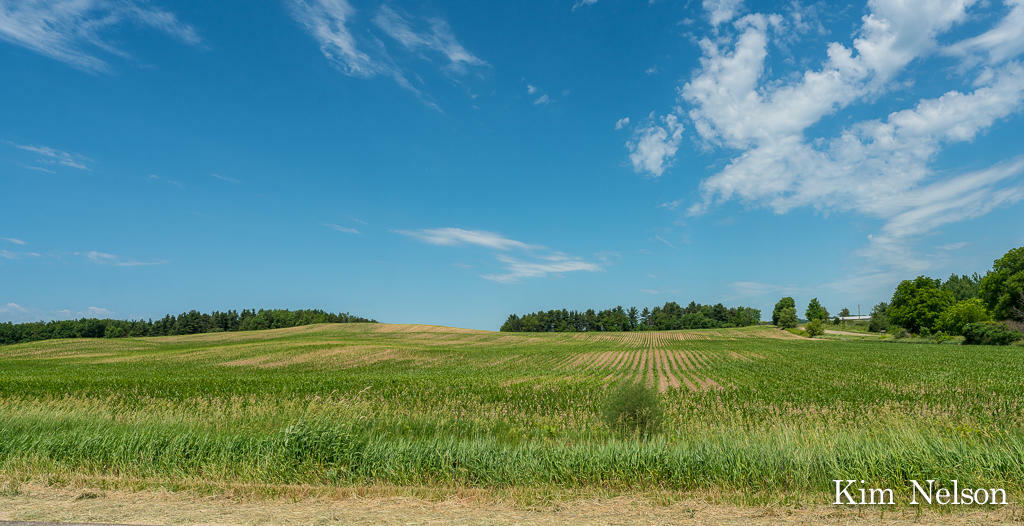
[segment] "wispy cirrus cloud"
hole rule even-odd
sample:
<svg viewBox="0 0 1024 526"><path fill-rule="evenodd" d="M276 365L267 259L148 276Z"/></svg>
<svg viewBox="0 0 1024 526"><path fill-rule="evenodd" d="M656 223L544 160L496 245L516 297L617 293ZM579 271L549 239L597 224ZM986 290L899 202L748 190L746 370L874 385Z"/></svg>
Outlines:
<svg viewBox="0 0 1024 526"><path fill-rule="evenodd" d="M222 175L215 173L210 174L210 176L216 179L226 182L234 184L240 184L241 180L235 178Z"/></svg>
<svg viewBox="0 0 1024 526"><path fill-rule="evenodd" d="M109 265L121 267L132 267L160 265L168 263L166 260L158 260L146 261L124 258L114 254L93 250L82 253L75 252L76 255L81 255L93 263L101 265Z"/></svg>
<svg viewBox="0 0 1024 526"><path fill-rule="evenodd" d="M513 249L525 250L542 249L542 246L528 244L508 238L493 232L477 230L470 230L448 227L450 228L440 228L416 230L395 230L396 233L412 237L431 244L446 246L474 245L503 251Z"/></svg>
<svg viewBox="0 0 1024 526"><path fill-rule="evenodd" d="M58 165L88 171L91 169L84 163L90 162L90 159L82 155L56 149L48 146L38 145L20 144L9 141L6 141L10 146L25 151L37 154L38 158L36 162L45 164ZM26 168L51 173L55 173L51 170L34 166L26 166Z"/></svg>
<svg viewBox="0 0 1024 526"><path fill-rule="evenodd" d="M357 228L347 227L341 225L330 223L324 223L323 226L335 231L344 233L353 234L360 234L360 232Z"/></svg>
<svg viewBox="0 0 1024 526"><path fill-rule="evenodd" d="M25 48L90 73L110 72L111 68L105 57L131 58L130 54L116 46L106 34L116 27L129 23L154 29L190 45L198 45L203 41L193 27L178 20L173 13L154 7L149 2L134 2L130 0L17 0L0 2L0 39Z"/></svg>
<svg viewBox="0 0 1024 526"><path fill-rule="evenodd" d="M594 263L572 258L534 262L526 261L510 256L500 254L495 258L505 265L504 272L495 274L488 274L480 276L486 279L502 283L509 283L518 281L524 278L534 278L545 277L551 274L560 274L579 271L597 272L603 269Z"/></svg>
<svg viewBox="0 0 1024 526"><path fill-rule="evenodd" d="M440 109L420 88L421 78L411 71L413 60L436 64L455 78L464 76L475 68L486 67L487 63L469 51L458 41L448 23L443 18L415 16L384 5L363 17L347 0L287 0L292 16L319 43L321 54L345 74L352 77L366 79L379 76L390 77L399 85L415 94L429 106ZM359 30L353 33L352 26L359 26Z"/></svg>
<svg viewBox="0 0 1024 526"><path fill-rule="evenodd" d="M0 237L0 240L2 240L13 244L22 246L27 245L27 244L28 243L23 240L17 238L9 237Z"/></svg>
<svg viewBox="0 0 1024 526"><path fill-rule="evenodd" d="M541 245L528 244L493 232L449 227L417 230L395 230L396 233L408 236L430 244L442 246L478 246L496 251L495 258L503 267L502 272L480 275L485 279L502 283L513 283L525 278L544 277L550 275L560 275L568 272L585 271L593 272L603 270L599 264L582 260L559 251L553 251ZM517 252L519 256L511 256L508 252Z"/></svg>

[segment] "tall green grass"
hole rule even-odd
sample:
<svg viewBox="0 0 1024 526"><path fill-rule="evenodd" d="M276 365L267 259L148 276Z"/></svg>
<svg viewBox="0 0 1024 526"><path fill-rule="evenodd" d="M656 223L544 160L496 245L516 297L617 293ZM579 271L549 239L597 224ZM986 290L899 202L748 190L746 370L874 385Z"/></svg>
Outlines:
<svg viewBox="0 0 1024 526"><path fill-rule="evenodd" d="M0 348L0 474L68 472L143 480L333 484L464 485L486 487L540 486L738 490L752 494L777 491L824 493L834 478L859 479L898 488L911 479L950 479L1020 491L1024 477L1024 363L1019 348L766 339L764 329L699 332L708 339L671 341L667 346L701 350L709 359L708 375L724 388L704 391L671 390L658 396L664 411L660 433L643 439L625 438L603 422L600 410L610 393L604 373L564 367L575 355L623 348L618 342L567 335L509 335L438 333L384 333L355 328L327 326L306 333L117 341L40 342ZM397 358L340 367L327 351L350 345L404 349ZM248 358L298 356L321 349L328 358L275 367L224 365ZM737 351L755 359L730 359Z"/></svg>

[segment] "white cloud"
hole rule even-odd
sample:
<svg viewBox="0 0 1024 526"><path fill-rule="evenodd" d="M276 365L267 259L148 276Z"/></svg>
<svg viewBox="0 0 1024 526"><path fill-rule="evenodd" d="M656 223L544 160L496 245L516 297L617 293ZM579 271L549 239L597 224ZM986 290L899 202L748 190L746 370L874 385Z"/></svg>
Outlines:
<svg viewBox="0 0 1024 526"><path fill-rule="evenodd" d="M538 90L538 89L540 89L533 85L529 84L527 86L527 92L530 96L531 95L535 94Z"/></svg>
<svg viewBox="0 0 1024 526"><path fill-rule="evenodd" d="M568 272L585 271L591 272L602 271L601 267L597 264L577 259L561 259L556 261L540 262L530 262L504 255L498 255L497 259L505 265L505 272L500 274L490 274L481 276L486 279L503 283L515 282L523 278L529 278L544 277L550 274L560 274Z"/></svg>
<svg viewBox="0 0 1024 526"><path fill-rule="evenodd" d="M1008 14L997 24L991 29L979 35L961 41L948 47L945 51L949 54L965 57L969 62L977 62L985 59L992 64L1001 62L1024 53L1024 0L1007 0L1003 2L1009 9Z"/></svg>
<svg viewBox="0 0 1024 526"><path fill-rule="evenodd" d="M504 269L502 273L487 274L480 276L486 279L503 283L512 283L524 278L544 277L551 274L559 275L567 272L584 271L598 271L603 270L600 265L557 251L548 250L543 246L524 243L492 232L454 228L439 228L409 231L397 229L396 233L412 237L433 245L450 246L475 245L497 251L496 258L502 265ZM518 251L523 254L517 258L507 255L511 251ZM523 258L529 258L536 261L530 261Z"/></svg>
<svg viewBox="0 0 1024 526"><path fill-rule="evenodd" d="M409 79L419 79L418 75L406 73L406 68L394 59L384 38L391 39L407 52L411 52L418 58L430 61L430 57L421 52L428 52L445 57L445 71L464 75L470 67L483 66L488 64L467 50L454 36L447 22L439 18L430 18L425 21L426 29L415 29L414 25L422 25L419 20L402 14L387 6L381 6L371 20L378 31L365 28L354 34L350 28L357 12L347 0L288 0L292 15L320 45L321 54L348 76L365 79L380 76L391 77L396 83L415 94L426 104L436 109L441 109L422 93Z"/></svg>
<svg viewBox="0 0 1024 526"><path fill-rule="evenodd" d="M471 53L454 37L448 23L439 18L432 18L427 20L428 29L417 31L413 28L413 21L387 6L382 5L373 20L375 24L386 34L398 42L408 50L413 51L424 50L436 52L444 56L448 61L448 67L458 73L465 73L469 66L484 66L488 64Z"/></svg>
<svg viewBox="0 0 1024 526"><path fill-rule="evenodd" d="M406 230L396 230L397 233L409 236L431 244L446 246L473 245L504 251L512 249L526 250L539 249L544 247L528 244L507 238L496 233L476 230L467 230L459 228L437 228L410 231Z"/></svg>
<svg viewBox="0 0 1024 526"><path fill-rule="evenodd" d="M359 230L354 228L348 227L343 226L331 223L324 223L324 226L333 230L344 233L355 234L360 234Z"/></svg>
<svg viewBox="0 0 1024 526"><path fill-rule="evenodd" d="M4 2L0 7L0 39L26 48L84 71L93 72L108 72L111 66L99 55L103 54L126 58L130 54L118 48L104 34L129 22L158 30L187 44L198 45L202 40L192 27L179 21L174 14L149 6L145 2L137 3L127 0L31 0Z"/></svg>
<svg viewBox="0 0 1024 526"><path fill-rule="evenodd" d="M167 264L166 260L142 261L130 259L125 259L116 255L93 250L82 254L90 261L97 264L107 264L115 266L124 267L151 266L156 265Z"/></svg>
<svg viewBox="0 0 1024 526"><path fill-rule="evenodd" d="M703 0L702 4L704 9L708 12L711 25L716 26L733 19L743 7L743 0Z"/></svg>
<svg viewBox="0 0 1024 526"><path fill-rule="evenodd" d="M658 73L658 69L656 66L652 66L648 68L643 72L647 75L653 75L657 73Z"/></svg>
<svg viewBox="0 0 1024 526"><path fill-rule="evenodd" d="M27 245L27 242L17 238L7 237L0 237L0 240L6 241L13 244L20 245L22 246Z"/></svg>
<svg viewBox="0 0 1024 526"><path fill-rule="evenodd" d="M87 317L104 317L109 316L113 314L113 312L105 308L90 306L86 310L83 314Z"/></svg>
<svg viewBox="0 0 1024 526"><path fill-rule="evenodd" d="M238 184L242 182L238 179L214 173L210 176L222 181L228 182L234 184Z"/></svg>
<svg viewBox="0 0 1024 526"><path fill-rule="evenodd" d="M634 137L626 143L630 153L629 157L634 170L638 173L646 173L655 177L661 176L670 165L682 139L683 126L675 115L670 114L663 117L661 126L653 121L646 126L637 130Z"/></svg>
<svg viewBox="0 0 1024 526"><path fill-rule="evenodd" d="M1016 61L1019 25L1014 23L1023 0L1009 1L1010 13L991 30L942 50L937 39L965 19L974 0L936 0L925 2L873 0L850 44L831 42L820 65L780 78L769 78L766 65L771 41L793 38L789 28L808 23L795 8L788 15L750 14L716 30L713 38L700 39L702 54L699 70L679 89L681 108L673 111L688 116L705 148L719 148L732 157L726 166L700 183L702 199L687 210L695 216L718 203L734 200L784 213L796 207L813 207L825 211L851 211L883 220L883 225L860 252L872 262L865 271L881 277L896 268L922 270L930 263L914 255L911 241L944 225L980 216L997 207L1021 201L1023 165L1016 159L968 174L934 170L930 165L947 145L970 141L1024 106L1024 66ZM984 68L965 80L971 91L951 90L937 97L918 100L905 109L878 118L849 122L835 135L808 134L824 118L859 101L870 104L895 87L897 76L913 61L941 52L988 60ZM658 176L674 158L675 149L661 147L669 133L656 130L647 155L641 155L637 140L628 145L633 166ZM713 15L721 4L705 3ZM661 205L672 209L678 202Z"/></svg>
<svg viewBox="0 0 1024 526"><path fill-rule="evenodd" d="M676 248L674 244L665 239L659 235L655 234L653 238L671 248Z"/></svg>
<svg viewBox="0 0 1024 526"><path fill-rule="evenodd" d="M536 105L542 105L547 104L551 102L551 100L547 94L543 94L535 100L533 104Z"/></svg>
<svg viewBox="0 0 1024 526"><path fill-rule="evenodd" d="M596 4L599 0L576 0L572 8L573 11L581 7L590 6Z"/></svg>
<svg viewBox="0 0 1024 526"><path fill-rule="evenodd" d="M0 257L11 260L19 258L18 254L15 253L4 249L0 249Z"/></svg>
<svg viewBox="0 0 1024 526"><path fill-rule="evenodd" d="M40 155L38 162L61 165L82 170L89 170L89 168L85 163L91 160L79 154L71 153L55 149L47 146L35 145L23 145L7 141L9 145L19 149ZM55 173L50 170L40 168L28 167L34 169L50 173Z"/></svg>
<svg viewBox="0 0 1024 526"><path fill-rule="evenodd" d="M26 169L46 173L51 174L55 174L56 172L52 170L42 167L30 165L26 165L22 164L21 166Z"/></svg>
<svg viewBox="0 0 1024 526"><path fill-rule="evenodd" d="M618 120L617 120L614 126L615 131L616 130L620 130L629 125L630 121L630 117L624 117Z"/></svg>

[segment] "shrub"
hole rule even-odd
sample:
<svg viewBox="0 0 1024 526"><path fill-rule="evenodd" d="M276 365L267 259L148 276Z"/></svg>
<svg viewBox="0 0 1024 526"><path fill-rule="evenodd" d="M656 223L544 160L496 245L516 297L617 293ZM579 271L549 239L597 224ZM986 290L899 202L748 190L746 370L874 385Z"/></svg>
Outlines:
<svg viewBox="0 0 1024 526"><path fill-rule="evenodd" d="M932 335L932 338L935 343L941 344L953 338L949 335L941 331L938 331Z"/></svg>
<svg viewBox="0 0 1024 526"><path fill-rule="evenodd" d="M892 329L891 333L895 338L900 339L908 337L909 333L906 329L897 326Z"/></svg>
<svg viewBox="0 0 1024 526"><path fill-rule="evenodd" d="M954 335L962 335L963 329L967 324L990 320L991 318L985 307L984 303L979 297L958 302L943 312L939 319L938 326L941 330Z"/></svg>
<svg viewBox="0 0 1024 526"><path fill-rule="evenodd" d="M821 319L813 319L805 326L805 330L808 336L813 338L819 336L823 335L825 330Z"/></svg>
<svg viewBox="0 0 1024 526"><path fill-rule="evenodd" d="M613 391L606 403L603 416L607 425L616 432L623 435L646 437L658 432L661 426L662 412L659 399L656 390L635 382L624 382Z"/></svg>
<svg viewBox="0 0 1024 526"><path fill-rule="evenodd" d="M967 324L963 329L963 334L965 338L964 344L969 345L1008 345L1023 338L1024 335L1012 329L1007 325L1003 323L991 321Z"/></svg>

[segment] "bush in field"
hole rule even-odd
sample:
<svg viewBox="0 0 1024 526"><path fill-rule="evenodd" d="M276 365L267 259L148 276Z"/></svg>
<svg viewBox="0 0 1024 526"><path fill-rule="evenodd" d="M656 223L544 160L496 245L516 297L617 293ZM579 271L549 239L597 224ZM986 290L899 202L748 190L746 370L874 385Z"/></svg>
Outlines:
<svg viewBox="0 0 1024 526"><path fill-rule="evenodd" d="M962 335L964 328L967 324L990 320L991 318L981 299L974 298L958 302L941 314L938 324L938 328L947 333L954 335Z"/></svg>
<svg viewBox="0 0 1024 526"><path fill-rule="evenodd" d="M894 337L898 339L906 338L910 335L906 329L897 326L892 329L891 333Z"/></svg>
<svg viewBox="0 0 1024 526"><path fill-rule="evenodd" d="M821 304L817 298L813 298L809 303L805 313L808 320L820 320L827 319L829 315L828 311Z"/></svg>
<svg viewBox="0 0 1024 526"><path fill-rule="evenodd" d="M775 323L779 327L783 329L795 328L798 324L798 320L795 307L785 307L780 311Z"/></svg>
<svg viewBox="0 0 1024 526"><path fill-rule="evenodd" d="M606 402L603 415L606 423L609 427L621 435L646 437L656 433L660 430L663 415L657 391L642 384L631 382L624 382L617 387Z"/></svg>
<svg viewBox="0 0 1024 526"><path fill-rule="evenodd" d="M787 308L793 308L795 313L795 300L791 297L782 297L777 303L774 308L772 316L772 323L775 325L781 326L779 321L782 311Z"/></svg>
<svg viewBox="0 0 1024 526"><path fill-rule="evenodd" d="M805 327L806 332L809 337L815 337L823 335L825 330L824 325L821 319L812 319Z"/></svg>
<svg viewBox="0 0 1024 526"><path fill-rule="evenodd" d="M1008 345L1023 338L1024 336L1003 323L992 321L967 324L963 329L963 334L965 338L964 344L969 345Z"/></svg>
<svg viewBox="0 0 1024 526"><path fill-rule="evenodd" d="M936 327L940 315L955 303L955 298L951 292L941 288L941 280L920 276L912 280L905 280L900 283L894 293L887 312L890 322L904 328L910 332L920 334L929 333Z"/></svg>
<svg viewBox="0 0 1024 526"><path fill-rule="evenodd" d="M993 269L981 280L980 289L980 295L988 308L996 319L1014 319L1024 321L1024 246L1008 251L1005 255L994 262Z"/></svg>

